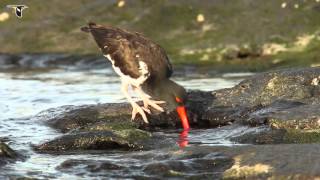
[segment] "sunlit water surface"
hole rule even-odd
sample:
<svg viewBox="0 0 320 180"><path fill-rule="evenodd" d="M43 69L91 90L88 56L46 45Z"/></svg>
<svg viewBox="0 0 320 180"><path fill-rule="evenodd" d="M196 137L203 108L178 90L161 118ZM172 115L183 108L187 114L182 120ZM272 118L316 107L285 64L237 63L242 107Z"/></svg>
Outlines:
<svg viewBox="0 0 320 180"><path fill-rule="evenodd" d="M118 77L114 75L111 69L106 69L102 70L71 71L61 70L54 70L43 72L32 71L28 72L20 72L0 73L0 137L5 137L9 139L8 144L14 149L28 156L27 160L23 162L21 161L5 166L3 171L0 172L0 178L10 175L18 175L31 177L67 179L75 178L75 175L61 172L55 168L67 159L81 159L123 161L127 163L133 163L131 159L126 159L120 158L121 154L114 153L99 155L59 155L37 154L31 150L31 145L41 143L54 138L61 134L50 128L42 125L31 117L41 111L51 108L67 105L93 104L110 102L124 102L125 100L119 91L120 87L120 83ZM225 74L218 77L206 77L197 78L196 76L180 78L175 78L176 81L188 89L210 90L214 90L233 86L250 74ZM190 145L196 144L229 145L233 144L227 139L233 135L249 131L247 127L232 128L228 127L203 130L194 130L189 133L189 137ZM76 179L86 179L89 177L83 176L76 176ZM178 134L174 133L168 136L178 136ZM129 152L132 153L148 153L146 152ZM134 163L144 163L139 161Z"/></svg>

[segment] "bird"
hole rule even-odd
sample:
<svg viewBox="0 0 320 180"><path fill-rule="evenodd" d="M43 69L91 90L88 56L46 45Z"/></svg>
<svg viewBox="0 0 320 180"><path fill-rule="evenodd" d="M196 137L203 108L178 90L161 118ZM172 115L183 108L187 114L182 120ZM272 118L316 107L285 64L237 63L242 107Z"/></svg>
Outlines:
<svg viewBox="0 0 320 180"><path fill-rule="evenodd" d="M183 129L189 129L189 123L185 104L187 100L187 94L186 89L170 79L173 72L173 69L169 59L164 49L159 45L143 35L143 34L137 32L133 32L120 28L107 25L100 25L90 21L86 26L82 27L81 30L91 34L102 53L111 63L116 74L120 76L121 84L121 90L124 95L132 106L132 114L131 119L135 120L136 114L140 114L145 123L148 123L147 114L151 114L151 108L161 112L176 110L182 122ZM129 86L142 101L144 105L140 106L133 99L129 92ZM160 106L164 103L164 108Z"/></svg>

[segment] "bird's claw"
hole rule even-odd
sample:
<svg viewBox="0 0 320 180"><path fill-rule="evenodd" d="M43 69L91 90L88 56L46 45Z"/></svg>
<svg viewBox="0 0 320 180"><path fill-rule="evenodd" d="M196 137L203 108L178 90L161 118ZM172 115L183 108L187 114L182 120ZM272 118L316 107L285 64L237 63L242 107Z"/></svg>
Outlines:
<svg viewBox="0 0 320 180"><path fill-rule="evenodd" d="M151 114L151 113L150 109L149 109L145 107L141 107L143 110L149 114Z"/></svg>
<svg viewBox="0 0 320 180"><path fill-rule="evenodd" d="M145 123L149 123L147 119L146 115L144 111L144 107L141 107L137 104L132 104L132 108L133 108L132 112L132 116L131 119L134 120L136 116L137 113L139 113L144 121ZM149 108L148 111L145 111L149 113L150 112Z"/></svg>
<svg viewBox="0 0 320 180"><path fill-rule="evenodd" d="M164 101L158 101L152 100L148 98L144 98L146 99L143 99L144 107L145 108L149 110L150 111L148 108L149 106L154 108L155 109L156 109L161 112L164 112L164 109L160 106L157 104L162 104L166 102Z"/></svg>

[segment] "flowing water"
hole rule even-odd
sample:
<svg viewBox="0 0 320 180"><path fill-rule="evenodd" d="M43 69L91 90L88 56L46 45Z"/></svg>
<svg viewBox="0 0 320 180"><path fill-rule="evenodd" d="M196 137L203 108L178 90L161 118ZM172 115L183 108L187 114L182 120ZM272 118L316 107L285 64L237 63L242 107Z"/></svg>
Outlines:
<svg viewBox="0 0 320 180"><path fill-rule="evenodd" d="M61 171L56 167L66 160L70 159L105 160L138 165L142 163L146 163L146 160L138 160L131 157L133 155L148 155L154 151L138 152L115 152L103 154L59 155L38 154L32 151L31 145L41 143L54 138L61 134L50 128L42 125L31 117L44 110L65 105L72 105L91 104L111 102L124 102L125 100L119 91L120 87L120 83L118 77L108 68L102 70L75 70L57 69L42 71L4 72L0 73L0 137L8 140L8 144L14 149L29 157L24 161L19 161L15 163L9 164L2 169L0 173L0 179L7 177L25 176L30 177L57 179L87 179L91 176L83 172L80 167L79 172L72 172ZM225 74L214 77L206 77L194 75L189 77L176 78L174 79L188 89L210 90L231 87L250 74ZM234 134L238 134L250 130L246 127L233 128L227 127L203 130L194 130L190 132L188 137L190 146L195 145L207 144L218 145L234 145L227 139ZM167 136L178 137L178 133L172 133ZM156 152L158 155L164 152ZM138 172L129 172L132 173L140 173Z"/></svg>

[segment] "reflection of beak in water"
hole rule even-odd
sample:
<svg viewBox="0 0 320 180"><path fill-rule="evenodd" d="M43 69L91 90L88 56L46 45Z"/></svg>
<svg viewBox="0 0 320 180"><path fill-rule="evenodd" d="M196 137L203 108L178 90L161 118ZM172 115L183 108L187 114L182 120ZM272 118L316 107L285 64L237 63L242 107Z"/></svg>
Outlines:
<svg viewBox="0 0 320 180"><path fill-rule="evenodd" d="M189 129L185 130L183 130L180 134L178 142L180 148L184 148L185 147L189 144L188 137Z"/></svg>

